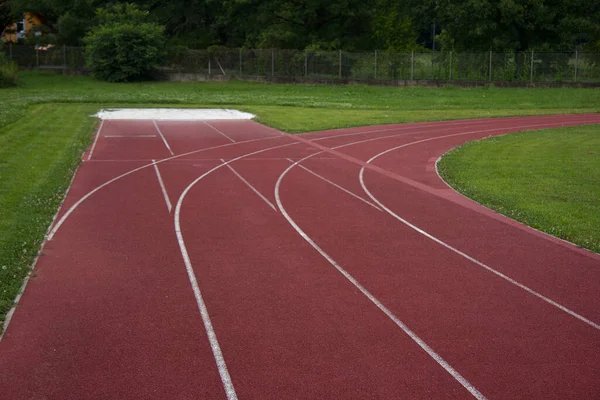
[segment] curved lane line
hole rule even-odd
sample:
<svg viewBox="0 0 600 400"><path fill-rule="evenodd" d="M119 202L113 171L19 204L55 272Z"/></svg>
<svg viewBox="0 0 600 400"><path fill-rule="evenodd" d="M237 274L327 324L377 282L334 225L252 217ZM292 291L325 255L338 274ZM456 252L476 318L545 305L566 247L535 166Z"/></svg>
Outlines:
<svg viewBox="0 0 600 400"><path fill-rule="evenodd" d="M454 122L438 121L430 124L422 123L408 123L408 126L403 126L399 125L394 128L386 128L343 134L327 136L308 140L313 141L317 141L364 134L385 132L406 130L409 129L434 128L438 127L445 128L451 126L466 125L489 124L493 122L488 119L474 119ZM541 119L548 120L548 118L544 116L528 116L524 117L509 117L505 119L526 119L531 120L540 118ZM567 114L567 116L579 117L580 116L589 116L589 114ZM563 117L566 115L552 115L548 117ZM348 128L342 128L342 130Z"/></svg>
<svg viewBox="0 0 600 400"><path fill-rule="evenodd" d="M237 396L219 344L205 303L202 296L192 264L186 247L181 229L180 218L183 201L190 190L201 180L215 171L237 160L253 155L276 149L299 144L296 142L283 145L271 147L243 155L220 164L203 174L188 185L179 198L175 209L174 220L175 231L180 249L186 268L187 273L194 293L210 344L218 369L228 400L236 400Z"/></svg>
<svg viewBox="0 0 600 400"><path fill-rule="evenodd" d="M365 166L363 166L359 174L360 183L364 191L372 200L393 217L414 230L441 245L445 247L466 259L474 263L514 285L541 299L551 305L559 309L580 320L594 328L600 330L600 325L582 316L560 304L537 292L525 285L496 270L446 243L418 227L412 224L395 213L387 207L372 194L367 188L364 181L364 176ZM391 148L376 155L367 161L367 165L379 157L390 152L406 147L428 141L453 136L457 136L462 134L457 134L453 135L449 135L412 142Z"/></svg>
<svg viewBox="0 0 600 400"><path fill-rule="evenodd" d="M77 207L95 193L118 180L146 168L168 161L189 155L215 149L259 141L277 139L281 137L273 137L269 138L262 138L249 140L241 142L230 143L223 145L215 146L192 151L156 161L134 169L129 171L110 180L97 187L82 197L74 204L66 212L57 222L47 236L48 241L52 240L56 233L65 221Z"/></svg>
<svg viewBox="0 0 600 400"><path fill-rule="evenodd" d="M480 392L445 360L438 354L417 335L372 294L309 237L296 223L290 216L285 209L280 198L280 188L282 180L290 170L305 160L323 152L318 152L310 155L296 162L288 167L280 176L275 187L275 196L277 204L282 214L299 235L306 241L316 250L335 268L360 291L389 318L399 327L415 342L432 358L477 399L483 400L487 398Z"/></svg>

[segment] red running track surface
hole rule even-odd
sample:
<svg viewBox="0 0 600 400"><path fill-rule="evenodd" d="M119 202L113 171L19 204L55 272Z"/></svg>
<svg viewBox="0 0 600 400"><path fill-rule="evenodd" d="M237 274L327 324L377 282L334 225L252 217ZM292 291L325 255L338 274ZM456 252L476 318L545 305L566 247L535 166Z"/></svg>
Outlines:
<svg viewBox="0 0 600 400"><path fill-rule="evenodd" d="M525 130L600 123L600 115L582 115L506 118L367 127L290 136L253 122L227 121L187 122L105 121L79 169L25 291L0 344L0 397L8 399L156 398L193 399L320 399L383 398L600 399L600 256L521 225L472 202L450 189L436 174L435 162L445 151L471 140Z"/></svg>

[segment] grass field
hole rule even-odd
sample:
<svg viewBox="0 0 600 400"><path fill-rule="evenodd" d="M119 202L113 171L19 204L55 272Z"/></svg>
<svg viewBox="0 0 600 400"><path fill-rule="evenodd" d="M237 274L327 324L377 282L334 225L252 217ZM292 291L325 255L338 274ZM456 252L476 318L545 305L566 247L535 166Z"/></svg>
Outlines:
<svg viewBox="0 0 600 400"><path fill-rule="evenodd" d="M471 142L446 154L439 163L440 172L443 178L458 191L482 204L523 223L596 252L600 253L600 130L597 125L571 128L551 129L533 132L526 132Z"/></svg>
<svg viewBox="0 0 600 400"><path fill-rule="evenodd" d="M102 107L133 106L224 107L241 109L258 115L259 121L288 132L300 132L365 125L481 117L593 112L600 112L600 90L580 89L421 88L397 88L354 86L337 86L282 85L239 82L217 83L170 83L166 82L115 84L100 82L88 77L70 77L38 72L22 73L18 88L1 89L0 112L0 320L4 319L26 275L80 159L80 155L89 143L96 121L90 115ZM598 127L590 129L600 132Z"/></svg>

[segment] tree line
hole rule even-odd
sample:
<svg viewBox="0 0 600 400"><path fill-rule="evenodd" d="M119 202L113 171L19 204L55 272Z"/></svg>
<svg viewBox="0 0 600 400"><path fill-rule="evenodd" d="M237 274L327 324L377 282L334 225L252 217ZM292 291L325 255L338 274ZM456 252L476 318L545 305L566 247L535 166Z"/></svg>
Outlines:
<svg viewBox="0 0 600 400"><path fill-rule="evenodd" d="M147 12L154 23L163 27L168 47L208 48L212 46L322 50L370 51L377 50L400 52L415 50L434 49L438 50L514 52L531 50L542 51L600 51L600 2L595 0L312 0L136 0L130 3ZM86 35L101 23L102 17L96 10L116 4L110 1L94 0L6 0L0 4L0 31L27 13L34 13L42 18L44 25L35 28L43 34L31 35L30 42L43 41L74 46L82 45Z"/></svg>

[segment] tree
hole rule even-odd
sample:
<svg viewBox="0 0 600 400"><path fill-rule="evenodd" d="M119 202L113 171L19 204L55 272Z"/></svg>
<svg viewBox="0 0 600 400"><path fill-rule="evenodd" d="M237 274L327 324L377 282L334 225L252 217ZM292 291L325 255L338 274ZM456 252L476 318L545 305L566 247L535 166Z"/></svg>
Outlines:
<svg viewBox="0 0 600 400"><path fill-rule="evenodd" d="M96 14L99 25L90 30L84 40L86 47L86 63L97 77L112 82L123 82L147 78L160 60L164 46L163 27L151 21L150 14L146 11L140 10L135 4L119 4L111 7L98 9Z"/></svg>
<svg viewBox="0 0 600 400"><path fill-rule="evenodd" d="M455 50L469 50L524 51L534 48L546 51L560 51L573 50L578 39L583 39L586 34L594 36L593 30L597 31L599 11L599 2L592 0L437 0L436 12L447 33L446 42L453 43ZM581 28L586 32L584 35Z"/></svg>
<svg viewBox="0 0 600 400"><path fill-rule="evenodd" d="M0 35L7 28L11 26L15 21L13 14L9 6L6 2L1 2L0 5Z"/></svg>

